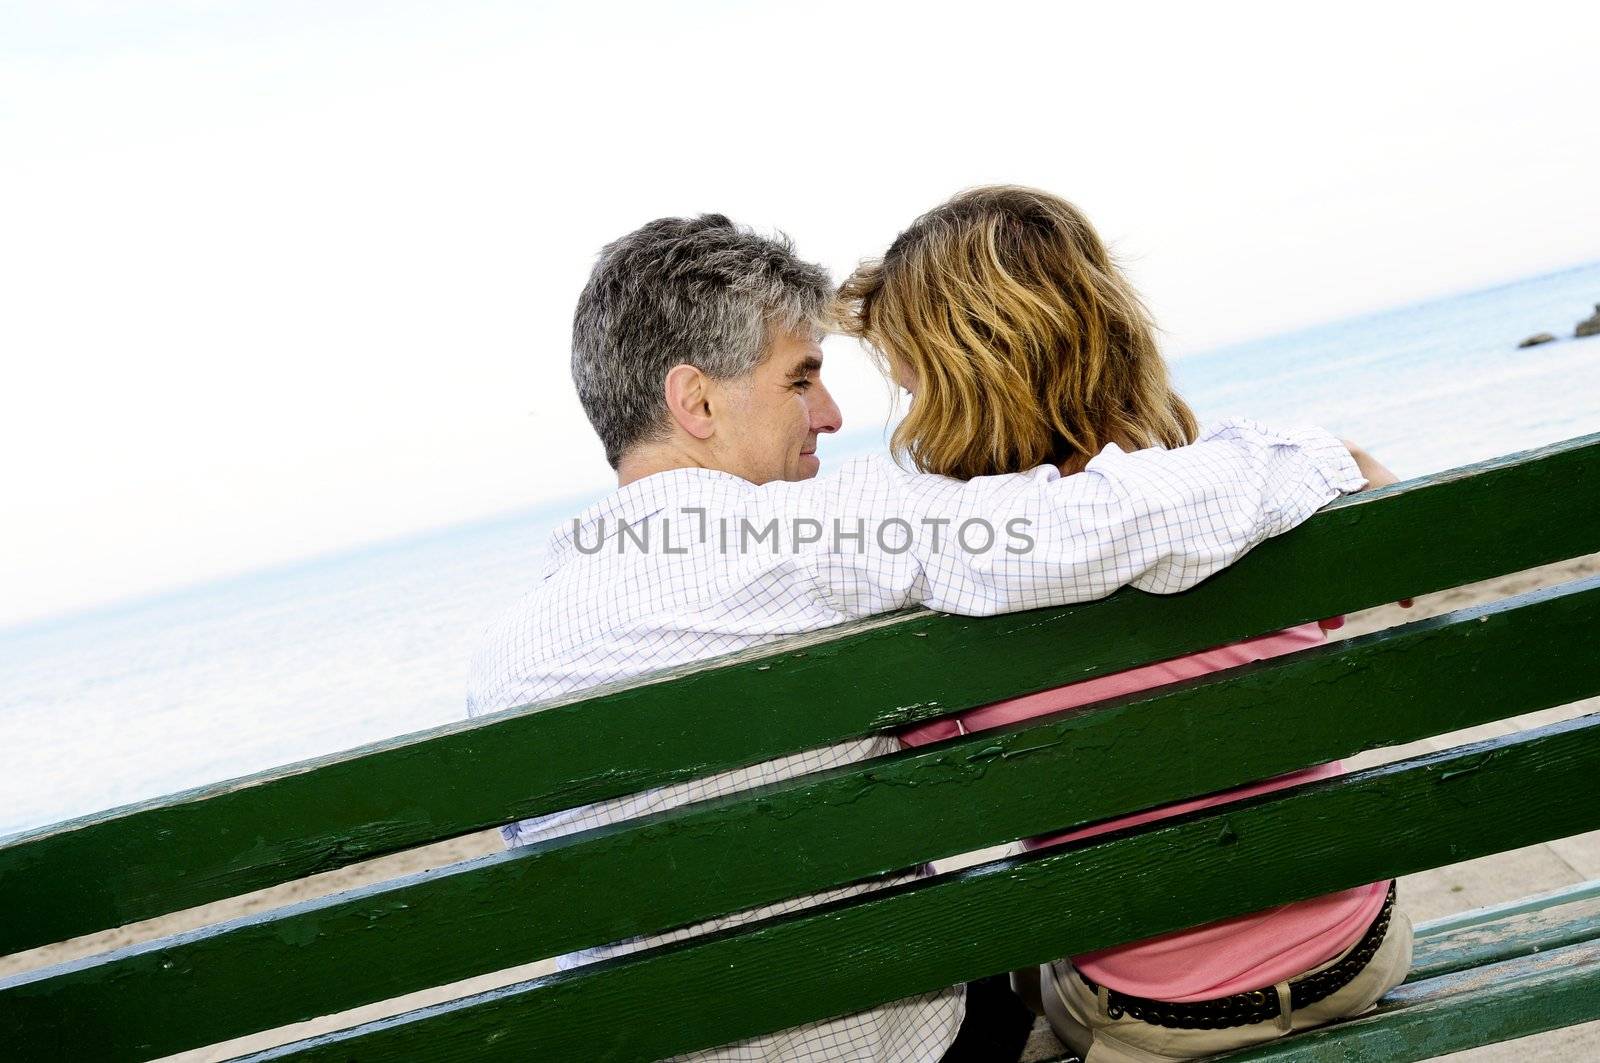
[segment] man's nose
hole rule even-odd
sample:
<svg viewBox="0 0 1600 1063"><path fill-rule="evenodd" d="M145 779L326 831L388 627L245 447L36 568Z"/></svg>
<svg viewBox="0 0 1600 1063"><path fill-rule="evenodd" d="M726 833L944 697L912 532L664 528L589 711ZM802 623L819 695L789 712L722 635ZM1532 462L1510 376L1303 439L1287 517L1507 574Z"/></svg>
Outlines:
<svg viewBox="0 0 1600 1063"><path fill-rule="evenodd" d="M811 406L810 417L812 431L818 433L833 433L839 431L842 425L842 414L826 387L820 383L813 393L816 400Z"/></svg>

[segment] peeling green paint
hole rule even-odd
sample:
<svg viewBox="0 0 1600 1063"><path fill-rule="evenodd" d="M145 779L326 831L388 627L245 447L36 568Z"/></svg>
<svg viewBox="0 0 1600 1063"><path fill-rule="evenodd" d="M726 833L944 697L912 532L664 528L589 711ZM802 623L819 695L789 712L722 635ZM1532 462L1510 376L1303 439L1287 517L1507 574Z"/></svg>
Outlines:
<svg viewBox="0 0 1600 1063"><path fill-rule="evenodd" d="M1080 712L993 731L684 808L564 841L490 857L196 935L171 951L198 973L181 984L148 982L148 961L138 953L109 956L54 977L54 985L0 990L0 1025L50 1030L71 1027L70 1015L96 1014L107 1026L79 1025L85 1035L111 1045L108 1028L173 1051L594 944L649 932L1016 838L1057 830L1345 756L1377 739L1396 744L1600 691L1600 656L1573 652L1592 643L1600 579L1356 639ZM1476 779L1503 755L1486 748L1467 751L1427 776L1456 805L1468 810L1480 800ZM1249 852L1258 841L1230 814L1216 821L1206 845L1214 853ZM1322 688L1309 680L1354 658L1366 662L1356 687ZM1496 678L1464 677L1457 664L1472 657L1498 662ZM284 926L300 921L321 931L296 948L284 944ZM1385 817L1410 791L1384 791L1373 795ZM1270 743L1228 741L1269 729L1280 738ZM278 973L269 992L259 988L262 965ZM254 1002L248 1013L226 1005L246 993ZM1450 861L1470 851L1444 837ZM1172 890L1164 905L1186 904L1182 890Z"/></svg>

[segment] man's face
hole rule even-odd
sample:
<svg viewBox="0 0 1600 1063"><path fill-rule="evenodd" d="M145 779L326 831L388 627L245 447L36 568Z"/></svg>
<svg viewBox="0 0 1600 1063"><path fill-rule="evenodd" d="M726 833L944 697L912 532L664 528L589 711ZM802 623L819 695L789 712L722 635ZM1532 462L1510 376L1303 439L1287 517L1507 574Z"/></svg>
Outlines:
<svg viewBox="0 0 1600 1063"><path fill-rule="evenodd" d="M721 404L713 445L718 467L759 484L777 480L796 481L815 477L821 465L815 453L819 434L839 431L842 416L821 380L823 353L815 337L802 334L778 334L766 359L749 375L737 381L718 382Z"/></svg>

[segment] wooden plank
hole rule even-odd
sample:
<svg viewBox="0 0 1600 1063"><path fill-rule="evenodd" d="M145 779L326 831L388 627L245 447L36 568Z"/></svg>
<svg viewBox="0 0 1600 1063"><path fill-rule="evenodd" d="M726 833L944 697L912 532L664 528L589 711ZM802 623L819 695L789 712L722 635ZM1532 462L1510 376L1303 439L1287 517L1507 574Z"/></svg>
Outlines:
<svg viewBox="0 0 1600 1063"><path fill-rule="evenodd" d="M1417 926L1415 932L1418 939L1448 934L1463 927L1476 927L1485 923L1528 912L1538 911L1583 900L1600 897L1600 878L1494 905L1445 916Z"/></svg>
<svg viewBox="0 0 1600 1063"><path fill-rule="evenodd" d="M1422 927L1416 936L1414 960L1407 982L1419 981L1600 938L1600 896L1589 896L1541 908L1521 911L1456 927L1442 934Z"/></svg>
<svg viewBox="0 0 1600 1063"><path fill-rule="evenodd" d="M1407 1063L1600 1019L1600 942L1590 941L1560 949L1405 985L1389 993L1374 1013L1324 1028L1303 1032L1285 1041L1217 1057L1232 1063L1273 1063L1336 1059L1344 1063Z"/></svg>
<svg viewBox="0 0 1600 1063"><path fill-rule="evenodd" d="M1600 550L1600 441L1600 434L1337 502L1289 535L1264 543L1242 562L1183 595L1160 598L1128 591L1089 605L977 619L911 611L725 659L725 667L662 673L639 683L438 729L34 831L0 843L0 907L31 916L0 923L0 954L136 921L512 820L693 778L1346 611Z"/></svg>
<svg viewBox="0 0 1600 1063"><path fill-rule="evenodd" d="M1582 697L1600 689L1600 656L1588 653L1600 604L1600 577L1282 658L1111 705L792 781L549 845L497 855L0 983L0 1024L65 1053L128 1059L175 1052L591 945L656 931L1020 837L1217 790L1346 755ZM1274 741L1240 744L1239 734L1272 733ZM248 994L249 1010L228 1005Z"/></svg>
<svg viewBox="0 0 1600 1063"><path fill-rule="evenodd" d="M1590 786L1600 768L1600 715L1306 786L1063 848L1048 850L723 933L589 966L302 1042L250 1059L353 1060L652 1059L793 1026L1049 959L1089 951L1138 937L1594 828L1600 821L1600 803L1570 799Z"/></svg>

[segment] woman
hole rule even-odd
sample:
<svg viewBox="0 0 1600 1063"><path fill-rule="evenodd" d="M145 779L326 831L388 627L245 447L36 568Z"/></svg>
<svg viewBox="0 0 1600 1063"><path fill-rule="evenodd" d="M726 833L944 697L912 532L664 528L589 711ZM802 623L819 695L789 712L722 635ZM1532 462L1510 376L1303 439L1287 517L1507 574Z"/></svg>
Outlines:
<svg viewBox="0 0 1600 1063"><path fill-rule="evenodd" d="M891 444L922 470L966 479L1055 464L1064 476L1079 473L1105 448L1178 447L1194 441L1198 428L1190 408L1173 392L1147 313L1087 220L1071 204L1045 193L1020 187L987 187L963 193L913 222L881 260L862 264L840 291L845 329L863 339L913 401ZM1411 958L1411 926L1393 905L1393 883L1382 882L1042 966L1037 974L1043 1009L1060 1038L1092 1063L1193 1058L1271 1039L1283 1033L1363 1011L1403 978ZM984 707L910 730L901 741L915 746L1317 645L1324 639L1319 625L1309 624L1241 643ZM1341 772L1336 763L1028 843L1057 844ZM1138 1017L1160 1011L1162 1025Z"/></svg>

